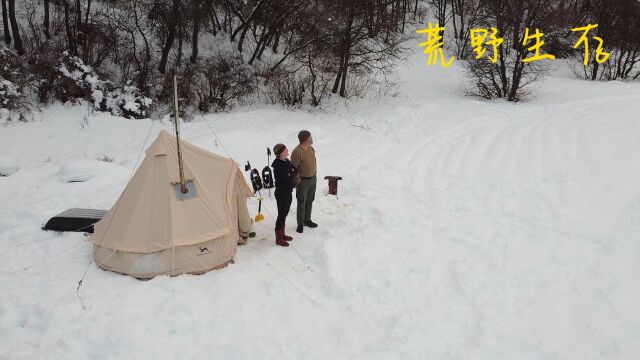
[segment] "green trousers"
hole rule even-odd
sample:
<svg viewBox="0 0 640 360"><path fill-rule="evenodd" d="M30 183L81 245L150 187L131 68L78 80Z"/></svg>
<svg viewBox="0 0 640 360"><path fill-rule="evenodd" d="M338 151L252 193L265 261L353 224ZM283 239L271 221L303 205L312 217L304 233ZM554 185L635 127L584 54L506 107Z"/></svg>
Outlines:
<svg viewBox="0 0 640 360"><path fill-rule="evenodd" d="M311 221L312 205L315 198L316 186L317 179L315 175L309 179L301 179L300 184L296 187L297 210L297 222L298 226L302 226L307 221Z"/></svg>

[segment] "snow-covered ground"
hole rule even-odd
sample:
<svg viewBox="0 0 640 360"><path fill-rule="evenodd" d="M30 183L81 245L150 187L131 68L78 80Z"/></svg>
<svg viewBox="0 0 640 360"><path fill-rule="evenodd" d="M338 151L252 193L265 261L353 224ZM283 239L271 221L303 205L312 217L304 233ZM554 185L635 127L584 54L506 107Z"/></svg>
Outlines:
<svg viewBox="0 0 640 360"><path fill-rule="evenodd" d="M534 101L517 104L479 101L459 94L459 69L428 68L416 54L400 72L399 94L379 101L332 102L325 111L288 110L277 107L256 106L208 116L183 125L183 139L245 164L247 160L260 169L266 164L266 148L283 141L293 149L299 129L309 129L314 137L320 176L342 175L338 198L327 195L326 181L320 179L313 217L320 227L295 234L295 210L288 219L287 230L295 238L290 248L275 247L272 233L275 199L266 200L266 220L253 226L259 236L238 249L235 265L199 276L159 277L146 282L101 270L91 263L78 296L75 289L91 260L91 245L83 234L40 231L48 218L70 207L109 209L126 184L143 150L161 129L172 129L169 121L127 120L96 113L85 120L86 108L57 105L46 109L40 121L0 125L0 157L18 170L0 182L0 359L151 359L200 358L229 359L265 358L281 359L638 359L640 344L640 83L594 83L572 79L561 71L545 80ZM258 203L251 201L251 213L255 215Z"/></svg>

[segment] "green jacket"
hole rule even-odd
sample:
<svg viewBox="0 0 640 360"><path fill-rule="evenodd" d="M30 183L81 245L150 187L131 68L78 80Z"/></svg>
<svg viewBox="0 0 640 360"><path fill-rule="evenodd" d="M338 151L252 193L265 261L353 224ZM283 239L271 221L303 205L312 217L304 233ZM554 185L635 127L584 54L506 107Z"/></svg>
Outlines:
<svg viewBox="0 0 640 360"><path fill-rule="evenodd" d="M317 166L314 147L309 146L309 150L305 150L299 144L293 151L291 155L291 161L293 165L297 168L298 172L301 177L309 177L317 175Z"/></svg>

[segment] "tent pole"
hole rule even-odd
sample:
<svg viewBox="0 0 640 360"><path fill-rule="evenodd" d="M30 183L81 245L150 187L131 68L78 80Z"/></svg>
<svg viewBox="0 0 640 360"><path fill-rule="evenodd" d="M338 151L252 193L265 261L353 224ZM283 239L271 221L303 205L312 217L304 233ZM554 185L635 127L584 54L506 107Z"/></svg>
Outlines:
<svg viewBox="0 0 640 360"><path fill-rule="evenodd" d="M177 143L177 148L179 164L179 173L180 177L181 191L183 194L188 192L185 183L183 165L181 149L180 144L179 125L178 116L178 100L177 83L177 79L175 71L173 71L173 85L174 115L174 120L175 128Z"/></svg>

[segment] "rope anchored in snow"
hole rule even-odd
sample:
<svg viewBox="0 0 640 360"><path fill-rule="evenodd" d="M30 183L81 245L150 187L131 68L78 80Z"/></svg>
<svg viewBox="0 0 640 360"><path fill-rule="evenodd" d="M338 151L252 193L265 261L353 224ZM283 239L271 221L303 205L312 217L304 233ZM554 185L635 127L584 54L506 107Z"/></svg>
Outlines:
<svg viewBox="0 0 640 360"><path fill-rule="evenodd" d="M82 298L79 294L79 291L87 274L89 269L95 258L96 253L101 244L105 236L118 209L119 203L117 201L114 210L114 216L111 217L105 229L98 244L98 246L94 247L93 253L90 261L86 267L84 272L81 278L78 282L78 285L76 290L76 294L82 302ZM149 138L155 123L153 120L147 134L147 135L138 155L136 162L133 167L127 183L130 181L134 174L137 166L144 151L147 142ZM82 306L84 307L84 303Z"/></svg>

